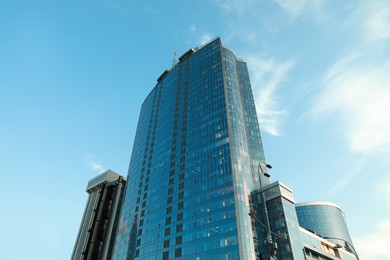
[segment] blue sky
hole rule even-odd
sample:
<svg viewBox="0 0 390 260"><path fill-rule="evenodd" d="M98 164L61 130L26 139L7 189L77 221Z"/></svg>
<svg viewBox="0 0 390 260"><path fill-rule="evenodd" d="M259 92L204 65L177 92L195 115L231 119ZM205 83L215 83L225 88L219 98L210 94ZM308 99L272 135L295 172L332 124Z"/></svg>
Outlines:
<svg viewBox="0 0 390 260"><path fill-rule="evenodd" d="M362 259L379 259L390 258L387 247L390 243L390 9L390 1L251 0L153 1L119 0L39 0L35 1L5 0L0 3L0 120L1 124L0 147L0 161L3 183L0 193L3 208L0 224L0 259L69 259L87 198L85 191L87 181L108 168L126 175L141 104L162 72L171 66L175 51L179 56L188 49L199 45L219 35L224 44L248 62L268 162L272 164L272 179L282 181L292 188L297 202L324 200L334 202L344 209L355 246Z"/></svg>

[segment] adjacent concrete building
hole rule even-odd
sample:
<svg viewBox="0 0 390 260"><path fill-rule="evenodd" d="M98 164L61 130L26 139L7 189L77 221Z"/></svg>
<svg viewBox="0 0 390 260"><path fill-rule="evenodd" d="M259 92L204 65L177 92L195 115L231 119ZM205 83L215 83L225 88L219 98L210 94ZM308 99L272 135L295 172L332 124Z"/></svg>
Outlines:
<svg viewBox="0 0 390 260"><path fill-rule="evenodd" d="M309 260L358 260L358 257L354 254L347 250L343 247L337 244L331 242L305 229L300 227L302 243L305 257L302 259Z"/></svg>
<svg viewBox="0 0 390 260"><path fill-rule="evenodd" d="M302 243L298 221L295 210L295 203L292 190L288 186L278 181L268 185L261 189L254 191L254 199L253 201L255 205L256 217L254 222L257 226L258 232L256 233L266 232L266 214L264 214L263 205L262 192L264 192L264 198L266 202L271 233L273 243L277 245L274 246L277 259L304 259ZM262 258L260 259L269 259L269 249L264 241L259 241L259 254Z"/></svg>
<svg viewBox="0 0 390 260"><path fill-rule="evenodd" d="M109 259L118 218L118 214L120 207L126 181L123 177L110 170L108 170L89 181L86 192L89 194L88 200L82 220L74 248L71 260L80 260L84 259L88 260Z"/></svg>
<svg viewBox="0 0 390 260"><path fill-rule="evenodd" d="M264 192L264 198L266 202L270 226L270 229L275 252L274 258L270 257L269 250L266 241L258 241L260 259L304 259L308 260L315 259L328 259L357 260L358 256L347 247L341 246L338 242L344 242L345 236L341 235L342 231L345 231L346 226L339 226L334 222L340 222L339 215L335 215L332 209L327 208L327 210L331 210L333 214L327 211L316 210L309 218L318 225L310 227L318 227L321 231L325 225L325 229L332 230L333 235L339 236L342 240L335 240L328 237L323 237L313 232L306 229L308 225L300 226L299 215L302 219L302 211L297 215L299 205L320 205L328 207L334 207L334 204L328 203L307 203L295 204L292 189L282 183L277 181L266 186L262 189L255 191L253 201L256 212L253 223L257 226L258 232L256 233L266 232L266 221L262 203L262 192ZM324 234L332 234L325 232Z"/></svg>
<svg viewBox="0 0 390 260"><path fill-rule="evenodd" d="M347 225L345 215L339 206L333 203L329 202L319 202L310 202L300 203L296 204L296 210L300 226L336 244L341 245L347 250L357 255L356 251L354 248L350 234Z"/></svg>

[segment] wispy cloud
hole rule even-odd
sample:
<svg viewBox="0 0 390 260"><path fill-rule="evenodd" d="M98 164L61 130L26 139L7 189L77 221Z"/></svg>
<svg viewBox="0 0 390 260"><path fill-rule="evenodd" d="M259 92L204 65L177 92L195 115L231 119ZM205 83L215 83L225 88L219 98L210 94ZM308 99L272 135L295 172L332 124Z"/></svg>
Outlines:
<svg viewBox="0 0 390 260"><path fill-rule="evenodd" d="M210 33L206 32L200 32L195 24L192 24L189 28L189 29L186 33L188 38L187 42L192 44L201 45L209 41L212 37ZM194 44L193 42L194 40Z"/></svg>
<svg viewBox="0 0 390 260"><path fill-rule="evenodd" d="M201 35L199 40L200 44L204 44L211 40L212 38L210 34L206 33Z"/></svg>
<svg viewBox="0 0 390 260"><path fill-rule="evenodd" d="M371 233L354 239L354 243L360 259L390 259L390 251L387 249L390 244L390 235L389 237L390 229L390 221L386 220L379 223L376 227L372 229Z"/></svg>
<svg viewBox="0 0 390 260"><path fill-rule="evenodd" d="M258 1L256 0L215 0L216 4L226 13L230 14L234 14L238 16L242 16L246 11L251 9Z"/></svg>
<svg viewBox="0 0 390 260"><path fill-rule="evenodd" d="M343 189L361 173L372 156L387 156L390 151L390 73L390 66L387 39L389 39L390 25L388 12L390 12L390 4L382 2L357 2L348 6L344 25L348 25L349 35L353 40L362 35L360 41L352 40L344 54L329 67L320 80L321 89L313 100L313 109L310 113L316 118L320 118L332 124L343 137L350 151L362 159L353 166L337 183L328 193L333 193Z"/></svg>
<svg viewBox="0 0 390 260"><path fill-rule="evenodd" d="M317 116L327 114L340 119L339 122L344 132L345 137L348 142L350 150L354 152L370 153L379 152L390 152L390 76L388 72L390 71L390 63L378 62L370 64L369 60L361 58L358 54L351 54L342 59L329 69L324 79L324 88L316 102L314 111Z"/></svg>
<svg viewBox="0 0 390 260"><path fill-rule="evenodd" d="M197 29L195 25L194 24L190 26L190 32L195 33L197 32Z"/></svg>
<svg viewBox="0 0 390 260"><path fill-rule="evenodd" d="M347 24L351 24L356 25L360 28L360 32L364 39L370 42L378 42L390 39L390 1L365 1L367 2L362 2L354 7L351 13L351 17L347 20Z"/></svg>
<svg viewBox="0 0 390 260"><path fill-rule="evenodd" d="M92 155L87 155L86 158L86 163L87 167L98 172L99 173L101 173L107 170L106 168L101 165L98 161L96 161L94 156Z"/></svg>
<svg viewBox="0 0 390 260"><path fill-rule="evenodd" d="M299 15L302 11L309 1L305 0L274 0L275 4L276 3L282 8L293 14L295 16Z"/></svg>
<svg viewBox="0 0 390 260"><path fill-rule="evenodd" d="M330 189L325 192L328 194L334 194L340 191L345 189L350 183L350 182L354 180L356 176L358 176L362 171L366 165L367 161L367 159L364 155L363 158L359 158L359 159L353 162L349 163L351 165L345 173L334 183L332 183L332 185ZM346 162L345 158L341 158L340 160Z"/></svg>
<svg viewBox="0 0 390 260"><path fill-rule="evenodd" d="M295 18L301 15L304 11L309 10L310 10L310 13L315 13L318 19L318 14L322 14L322 6L324 2L323 0L275 0L273 1Z"/></svg>
<svg viewBox="0 0 390 260"><path fill-rule="evenodd" d="M376 193L377 197L385 203L390 207L390 199L389 201L390 195L390 179L388 176L388 178L380 182L380 183L376 188Z"/></svg>
<svg viewBox="0 0 390 260"><path fill-rule="evenodd" d="M281 108L280 102L278 99L278 89L286 78L288 73L294 65L295 61L288 61L284 63L280 63L273 59L264 60L254 56L246 58L251 74L251 78L255 101L260 123L262 130L267 132L272 135L281 135L281 122L282 118L287 112Z"/></svg>

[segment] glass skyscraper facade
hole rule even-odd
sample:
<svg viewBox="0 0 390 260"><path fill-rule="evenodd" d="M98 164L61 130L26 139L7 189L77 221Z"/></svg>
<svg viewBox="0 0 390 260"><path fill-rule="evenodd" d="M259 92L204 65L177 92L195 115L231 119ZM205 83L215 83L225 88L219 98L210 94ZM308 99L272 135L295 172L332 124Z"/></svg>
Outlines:
<svg viewBox="0 0 390 260"><path fill-rule="evenodd" d="M258 163L264 160L264 152L246 63L239 59L216 38L203 46L190 50L180 57L178 63L164 73L157 79L157 83L142 105L128 173L127 191L122 207L112 259L256 259L254 233L249 215L250 207L250 193L259 188L257 169ZM270 184L267 177L262 180L263 185Z"/></svg>

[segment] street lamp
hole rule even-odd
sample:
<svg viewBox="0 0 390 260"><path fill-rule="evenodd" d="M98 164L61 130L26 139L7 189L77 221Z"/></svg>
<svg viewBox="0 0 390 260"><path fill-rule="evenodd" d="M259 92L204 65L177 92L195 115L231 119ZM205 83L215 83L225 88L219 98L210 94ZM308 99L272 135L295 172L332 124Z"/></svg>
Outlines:
<svg viewBox="0 0 390 260"><path fill-rule="evenodd" d="M260 224L263 228L267 228L266 225L261 222L256 216L254 212L251 212L247 214L252 217L253 217L256 222ZM272 231L271 230L271 234L273 234L276 239L278 239L282 238L282 237L287 235L288 234L284 234L279 231L277 232L279 233L276 233Z"/></svg>
<svg viewBox="0 0 390 260"><path fill-rule="evenodd" d="M337 249L344 248L339 244L335 244L337 245L333 247L333 249Z"/></svg>
<svg viewBox="0 0 390 260"><path fill-rule="evenodd" d="M267 238L266 241L267 242L270 256L270 259L276 259L275 253L275 247L272 240L271 232L268 214L265 197L262 184L262 175L266 176L268 179L270 176L269 172L268 174L268 169L271 169L272 167L271 165L264 162L265 161L260 161L258 165L258 173L259 177L260 191L262 199L262 204L263 206L266 223ZM260 174L260 169L261 171L262 174Z"/></svg>
<svg viewBox="0 0 390 260"><path fill-rule="evenodd" d="M277 243L275 242L274 244L268 244L270 250L271 250L269 259L277 259L275 253L275 252L277 248ZM247 214L254 219L256 223L259 223L263 228L267 229L266 225L261 222L256 216L254 212L251 212ZM279 231L276 233L275 233L271 231L271 233L276 239L280 239L287 235L286 233L282 233ZM257 257L261 257L261 253L257 253ZM262 258L261 258L259 259L264 259ZM268 238L267 241L268 243ZM271 242L272 243L272 239Z"/></svg>

